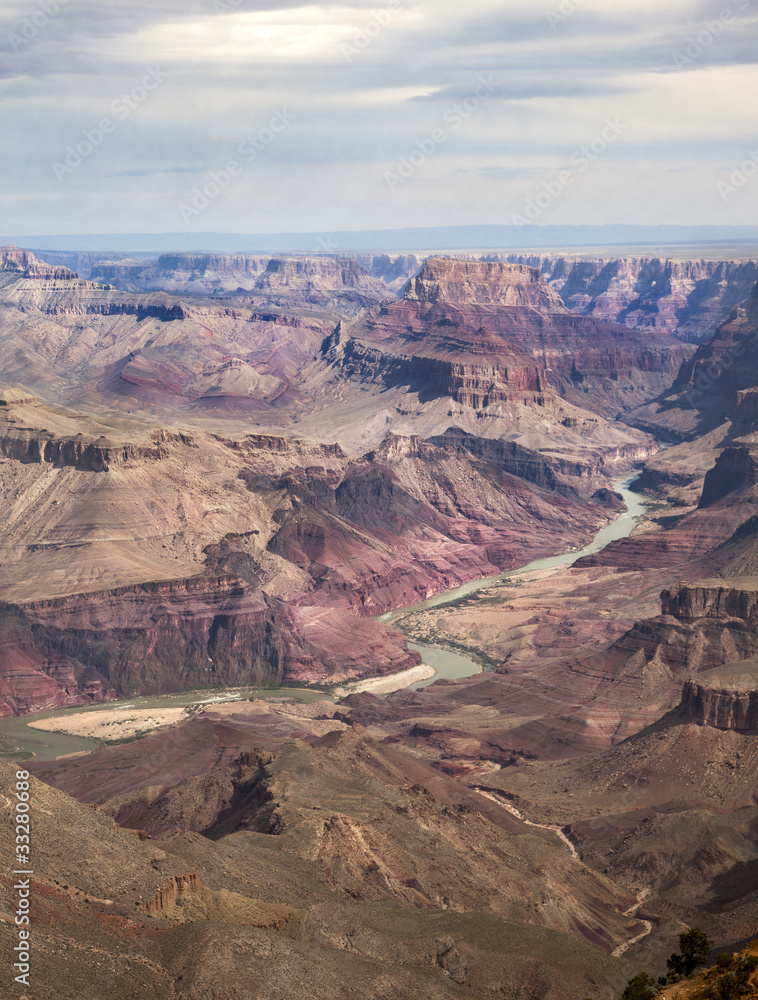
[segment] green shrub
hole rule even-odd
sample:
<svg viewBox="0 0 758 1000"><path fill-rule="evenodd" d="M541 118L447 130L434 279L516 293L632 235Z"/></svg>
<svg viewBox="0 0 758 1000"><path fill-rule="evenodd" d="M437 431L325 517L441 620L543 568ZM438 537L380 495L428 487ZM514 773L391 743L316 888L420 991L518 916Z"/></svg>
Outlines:
<svg viewBox="0 0 758 1000"><path fill-rule="evenodd" d="M709 1000L739 1000L754 993L749 981L752 975L758 967L758 959L754 956L746 956L737 963L733 971L719 977L706 994ZM732 960L733 966L735 962L733 956L729 956Z"/></svg>
<svg viewBox="0 0 758 1000"><path fill-rule="evenodd" d="M657 991L655 982L646 972L642 972L629 981L621 997L621 1000L653 1000Z"/></svg>

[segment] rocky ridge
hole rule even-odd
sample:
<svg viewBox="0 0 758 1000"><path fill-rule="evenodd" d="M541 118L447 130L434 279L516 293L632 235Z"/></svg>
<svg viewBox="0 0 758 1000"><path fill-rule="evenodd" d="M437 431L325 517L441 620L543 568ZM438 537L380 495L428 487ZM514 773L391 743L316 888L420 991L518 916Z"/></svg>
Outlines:
<svg viewBox="0 0 758 1000"><path fill-rule="evenodd" d="M461 361L467 356L478 365L487 364L508 368L508 356L520 350L540 366L546 380L567 400L614 418L619 409L629 408L644 391L648 396L672 377L691 350L666 336L645 334L571 313L536 269L520 265L430 258L406 287L402 300L387 304L350 329L351 338L383 352Z"/></svg>
<svg viewBox="0 0 758 1000"><path fill-rule="evenodd" d="M624 324L634 328L659 330L691 342L698 342L709 336L750 293L758 278L758 261L677 260L660 257L575 259L560 255L512 254L504 258L509 262L536 267L572 311L611 322Z"/></svg>
<svg viewBox="0 0 758 1000"><path fill-rule="evenodd" d="M90 272L90 280L113 285L122 290L140 293L158 291L195 296L219 296L234 295L275 305L302 306L318 306L349 315L388 297L387 286L364 270L354 259L323 256L269 257L261 255L217 255L165 254L153 261L102 262Z"/></svg>

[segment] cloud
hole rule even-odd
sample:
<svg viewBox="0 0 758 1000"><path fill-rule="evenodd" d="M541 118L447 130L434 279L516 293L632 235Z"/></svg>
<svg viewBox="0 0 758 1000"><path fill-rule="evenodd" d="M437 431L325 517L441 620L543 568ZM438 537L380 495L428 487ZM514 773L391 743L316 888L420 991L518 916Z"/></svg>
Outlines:
<svg viewBox="0 0 758 1000"><path fill-rule="evenodd" d="M557 169L578 146L592 139L608 116L622 116L630 128L594 171L594 189L564 199L556 212L612 222L632 221L655 204L669 222L702 221L689 215L733 212L725 222L753 221L746 200L713 207L708 201L714 166L737 159L754 133L752 101L758 55L758 0L708 2L643 0L573 0L575 13L555 20L558 2L479 0L473 7L454 0L349 0L327 4L288 0L111 0L6 0L0 15L0 165L4 180L0 206L5 229L47 232L63 226L70 230L176 229L176 206L195 183L236 155L246 137L265 127L275 110L289 109L296 118L253 162L246 160L239 178L198 223L199 228L330 229L434 223L453 214L459 222L504 221L533 178ZM439 127L450 132L402 189L388 198L383 174ZM53 166L108 118L114 127L72 173L56 173ZM470 97L483 73L495 82L487 100L455 130L444 122L447 110ZM157 66L165 80L142 96L144 75ZM132 94L130 113L115 110Z"/></svg>

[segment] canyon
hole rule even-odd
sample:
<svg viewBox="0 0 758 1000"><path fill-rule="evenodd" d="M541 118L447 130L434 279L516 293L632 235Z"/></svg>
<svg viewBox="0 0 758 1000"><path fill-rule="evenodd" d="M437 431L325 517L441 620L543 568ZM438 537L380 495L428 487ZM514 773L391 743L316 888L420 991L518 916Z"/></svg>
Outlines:
<svg viewBox="0 0 758 1000"><path fill-rule="evenodd" d="M536 268L571 311L611 323L672 334L683 341L696 343L709 337L749 295L758 278L758 258L743 251L733 257L715 254L708 248L707 256L697 257L698 248L652 247L646 253L618 257L613 251L593 255L586 252L452 254L459 259L507 263ZM333 253L321 252L309 260L300 256L277 258L262 254L164 254L157 258L144 254L135 257L89 253L46 252L46 259L66 267L91 280L110 283L125 291L162 290L204 295L228 292L270 294L278 285L299 283L312 295L321 293L323 302L330 301L325 293L324 276ZM402 294L408 283L419 273L428 257L422 253L384 254L354 253L342 259L346 290L380 296L376 301Z"/></svg>
<svg viewBox="0 0 758 1000"><path fill-rule="evenodd" d="M662 330L686 341L697 342L707 338L750 294L758 278L758 260L687 260L658 256L621 258L589 257L572 258L564 255L510 254L504 260L534 267L542 273L550 285L573 311L640 329Z"/></svg>
<svg viewBox="0 0 758 1000"><path fill-rule="evenodd" d="M157 259L99 260L40 260L26 249L0 248L0 479L8 517L0 538L0 717L128 705L125 699L198 691L198 702L177 722L72 756L0 762L4 810L16 767L28 768L38 818L39 997L55 997L62 977L75 994L92 976L103 996L125 982L133 995L230 1000L240 976L255 982L249 996L272 998L281 983L302 996L510 997L514 1000L613 1000L639 967L663 967L683 926L701 926L723 949L758 935L755 768L758 761L758 443L758 310L754 263L569 260L555 255L290 257L167 254ZM483 665L481 673L388 694L334 691L348 680L396 674L421 662L416 643L458 651ZM578 559L577 553L625 507L612 482L636 468L647 500L632 533ZM201 692L256 686L263 692L225 704L205 703ZM486 585L444 603L444 592L486 576ZM540 558L568 552L573 562L518 570Z"/></svg>

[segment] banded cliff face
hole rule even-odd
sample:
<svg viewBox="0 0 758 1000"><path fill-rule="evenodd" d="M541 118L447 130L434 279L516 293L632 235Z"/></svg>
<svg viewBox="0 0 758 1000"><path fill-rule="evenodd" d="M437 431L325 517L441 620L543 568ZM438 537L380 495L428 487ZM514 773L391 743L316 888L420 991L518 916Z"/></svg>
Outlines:
<svg viewBox="0 0 758 1000"><path fill-rule="evenodd" d="M758 284L756 284L744 302L733 310L728 320L708 339L699 345L692 357L684 361L671 387L648 405L639 408L629 418L630 422L676 440L691 439L723 427L723 436L726 441L752 434L758 427L758 412L753 395L758 383Z"/></svg>
<svg viewBox="0 0 758 1000"><path fill-rule="evenodd" d="M311 609L287 606L237 577L208 575L189 579L165 581L18 605L0 604L0 715L13 715L136 695L209 687L342 680L367 672L385 673L400 670L420 662L418 654L409 651L402 636L390 628L338 608L320 609L317 616Z"/></svg>
<svg viewBox="0 0 758 1000"><path fill-rule="evenodd" d="M103 262L92 270L91 280L112 284L123 291L140 292L160 291L196 296L239 294L264 300L272 304L295 306L325 306L350 315L369 305L382 301L389 294L385 283L368 273L354 259L323 256L270 257L261 255L176 254L163 254L156 260Z"/></svg>
<svg viewBox="0 0 758 1000"><path fill-rule="evenodd" d="M700 619L723 619L732 618L741 619L752 624L758 621L758 578L745 578L738 587L729 581L712 580L680 587L674 590L664 591L661 596L663 615L670 615L680 621L688 623Z"/></svg>
<svg viewBox="0 0 758 1000"><path fill-rule="evenodd" d="M404 297L406 301L424 303L428 306L435 304L517 307L527 307L554 313L569 312L560 299L544 281L537 269L517 264L493 264L489 262L433 257L426 261L419 274L411 279L405 290Z"/></svg>
<svg viewBox="0 0 758 1000"><path fill-rule="evenodd" d="M31 252L10 245L0 246L0 280L9 280L21 276L33 277L37 279L64 280L72 280L78 277L76 273L67 267L54 265L37 259Z"/></svg>
<svg viewBox="0 0 758 1000"><path fill-rule="evenodd" d="M340 329L326 345L328 359L337 365L348 378L361 382L376 382L388 385L406 385L423 390L427 387L440 396L449 396L463 405L478 409L500 402L529 402L544 406L545 399L543 390L547 387L544 374L528 355L508 346L492 344L491 356L458 361L452 357L460 353L476 354L475 350L463 351L449 341L435 350L424 344L397 345L395 350L376 347L343 335ZM484 355L484 335L478 345ZM497 364L490 360L497 353Z"/></svg>
<svg viewBox="0 0 758 1000"><path fill-rule="evenodd" d="M349 330L352 338L388 354L437 358L445 361L505 369L524 366L518 355L529 357L542 371L540 386L551 383L566 399L612 416L647 392L648 396L662 389L692 350L660 334L643 334L572 313L535 268L520 265L430 257L417 276L410 281L401 300L388 304ZM492 377L490 370L481 373L482 381Z"/></svg>
<svg viewBox="0 0 758 1000"><path fill-rule="evenodd" d="M661 595L661 616L638 624L613 644L612 649L630 663L642 653L647 671L667 675L672 697L685 679L699 685L702 673L729 665L735 670L749 663L758 652L758 636L755 631L755 623L758 618L758 578L744 580L704 581L663 591Z"/></svg>
<svg viewBox="0 0 758 1000"><path fill-rule="evenodd" d="M714 670L702 678L697 678L684 684L680 709L690 720L698 725L758 734L758 661L752 661L750 674L746 671L730 676L729 672Z"/></svg>
<svg viewBox="0 0 758 1000"><path fill-rule="evenodd" d="M655 330L675 335L684 341L697 342L710 335L749 294L758 277L758 261L724 260L674 260L657 257L610 259L606 258L576 259L560 255L514 255L507 256L508 261L537 268L572 311L615 323L621 323L637 329Z"/></svg>

